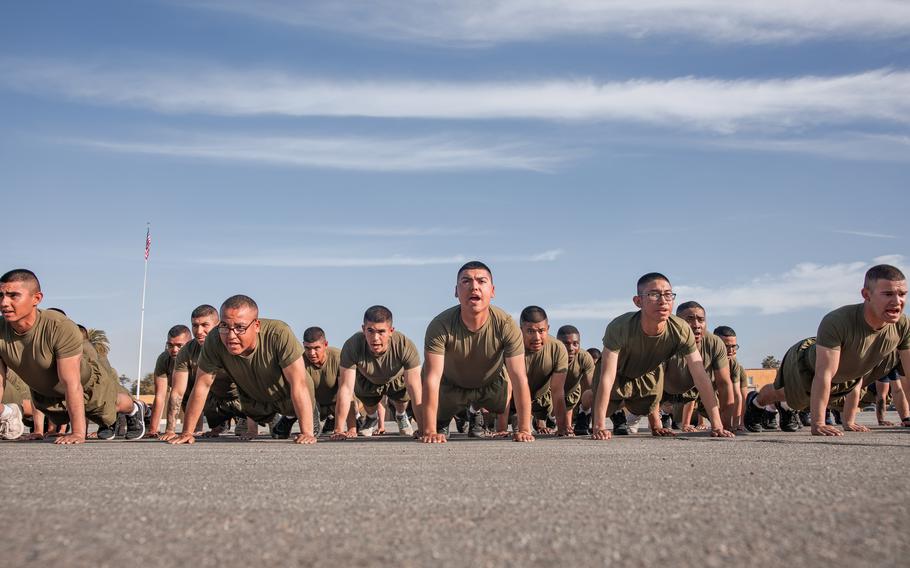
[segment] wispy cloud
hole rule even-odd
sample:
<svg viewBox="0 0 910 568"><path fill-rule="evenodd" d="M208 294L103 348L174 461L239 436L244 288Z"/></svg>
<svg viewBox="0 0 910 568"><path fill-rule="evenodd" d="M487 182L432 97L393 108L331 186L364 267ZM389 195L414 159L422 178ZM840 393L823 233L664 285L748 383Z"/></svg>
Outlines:
<svg viewBox="0 0 910 568"><path fill-rule="evenodd" d="M136 141L87 139L65 139L59 141L107 151L198 159L262 163L298 167L382 171L509 170L551 171L569 156L551 148L547 151L522 142L496 142L461 136L437 136L412 138L354 137L285 137L242 135L205 136L187 134L164 140Z"/></svg>
<svg viewBox="0 0 910 568"><path fill-rule="evenodd" d="M910 136L893 134L838 133L823 137L812 136L796 138L716 138L709 140L692 141L692 144L724 149L803 154L826 158L834 158L839 160L885 162L910 162Z"/></svg>
<svg viewBox="0 0 910 568"><path fill-rule="evenodd" d="M890 255L873 259L872 263L863 261L829 264L802 263L782 274L769 274L757 277L747 282L723 287L716 287L697 284L683 284L674 286L679 301L695 300L704 305L710 317L754 313L772 315L806 309L830 309L847 304L861 302L859 291L862 286L865 272L872 264L887 263L900 267L906 260L902 255ZM629 299L559 305L550 310L555 318L566 319L599 319L608 320L618 315L635 309Z"/></svg>
<svg viewBox="0 0 910 568"><path fill-rule="evenodd" d="M195 5L294 26L318 28L391 40L470 46L483 46L505 42L534 42L556 37L576 37L580 35L637 38L669 34L698 38L712 42L735 43L797 42L821 38L859 38L906 37L910 28L910 5L900 0L790 0L786 2L769 2L762 0L613 1L591 0L432 0L406 3L394 0L330 1L289 2L280 0L206 0Z"/></svg>
<svg viewBox="0 0 910 568"><path fill-rule="evenodd" d="M290 251L279 254L271 254L229 257L214 257L193 259L193 262L213 265L230 266L252 266L278 268L359 268L382 267L408 267L464 263L471 259L467 255L457 254L442 256L398 255L367 257L351 257L339 256L325 257L307 256L301 252ZM491 255L487 256L491 261L502 262L553 262L564 252L560 250L549 250L541 253L525 255Z"/></svg>
<svg viewBox="0 0 910 568"><path fill-rule="evenodd" d="M902 125L910 123L910 71L881 69L851 75L761 79L724 80L713 78L683 77L666 80L643 79L605 82L591 79L500 82L437 82L394 80L338 80L300 76L278 71L217 69L209 66L172 66L162 71L145 66L142 71L127 71L100 66L7 58L0 60L0 87L82 100L97 104L128 106L170 113L193 113L223 115L265 115L434 119L507 119L620 121L731 132L746 128L791 130L807 126L873 120Z"/></svg>
<svg viewBox="0 0 910 568"><path fill-rule="evenodd" d="M831 232L838 233L871 238L888 239L894 239L898 237L891 235L873 232L869 232L846 230L835 230Z"/></svg>

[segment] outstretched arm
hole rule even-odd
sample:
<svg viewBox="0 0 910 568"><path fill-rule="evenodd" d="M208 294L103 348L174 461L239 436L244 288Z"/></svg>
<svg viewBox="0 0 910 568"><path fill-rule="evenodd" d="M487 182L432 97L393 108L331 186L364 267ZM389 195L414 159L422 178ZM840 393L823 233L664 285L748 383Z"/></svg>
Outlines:
<svg viewBox="0 0 910 568"><path fill-rule="evenodd" d="M195 442L194 429L195 431L195 425L199 420L202 414L207 396L214 380L214 374L204 372L200 367L197 371L195 384L188 404L185 410L182 431L180 435L168 441L170 444L191 444Z"/></svg>
<svg viewBox="0 0 910 568"><path fill-rule="evenodd" d="M356 376L356 367L349 368L341 368L336 399L335 420L335 426L334 431L331 437L332 440L345 440L350 437L356 437L356 429L352 432L345 429L348 416L351 411L354 387Z"/></svg>
<svg viewBox="0 0 910 568"><path fill-rule="evenodd" d="M513 441L526 442L534 441L534 437L531 432L531 404L530 389L528 384L524 354L504 358L509 382L510 381L518 418L518 432L513 433Z"/></svg>
<svg viewBox="0 0 910 568"><path fill-rule="evenodd" d="M713 385L704 368L703 361L699 352L695 351L686 356L686 363L698 391L702 403L711 422L712 436L719 437L734 437L733 433L725 429L721 418ZM727 378L729 382L729 374Z"/></svg>
<svg viewBox="0 0 910 568"><path fill-rule="evenodd" d="M295 444L315 444L317 440L314 435L313 414L313 402L311 398L304 361L302 356L282 370L290 386L292 402L299 421L300 432L294 440Z"/></svg>
<svg viewBox="0 0 910 568"><path fill-rule="evenodd" d="M601 363L601 372L595 395L593 409L593 426L592 439L606 440L611 438L612 433L606 429L606 415L609 405L610 394L612 391L616 376L619 353L605 348L602 353Z"/></svg>
<svg viewBox="0 0 910 568"><path fill-rule="evenodd" d="M421 441L425 443L446 443L446 438L444 434L437 433L437 416L439 397L439 390L444 368L445 356L441 354L425 352L425 358L423 370L423 419L421 430Z"/></svg>

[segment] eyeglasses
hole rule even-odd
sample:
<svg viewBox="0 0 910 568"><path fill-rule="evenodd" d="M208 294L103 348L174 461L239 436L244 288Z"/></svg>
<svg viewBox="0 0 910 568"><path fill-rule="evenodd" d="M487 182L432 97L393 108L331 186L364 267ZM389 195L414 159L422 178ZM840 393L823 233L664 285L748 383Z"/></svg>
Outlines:
<svg viewBox="0 0 910 568"><path fill-rule="evenodd" d="M649 299L653 302L658 302L662 299L668 302L672 302L677 296L677 294L672 292L667 292L651 291L653 292L648 292L643 295Z"/></svg>
<svg viewBox="0 0 910 568"><path fill-rule="evenodd" d="M223 322L218 325L218 329L219 333L225 335L229 335L232 331L238 336L243 335L253 324L256 320L248 324L238 324L233 326L229 326Z"/></svg>

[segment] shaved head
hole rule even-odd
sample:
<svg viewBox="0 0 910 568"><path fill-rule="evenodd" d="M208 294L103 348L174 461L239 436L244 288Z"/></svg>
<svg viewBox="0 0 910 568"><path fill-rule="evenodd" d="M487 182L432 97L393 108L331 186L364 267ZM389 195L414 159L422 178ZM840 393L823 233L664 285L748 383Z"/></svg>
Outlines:
<svg viewBox="0 0 910 568"><path fill-rule="evenodd" d="M0 276L0 284L18 282L29 288L29 289L33 294L41 291L40 283L35 273L27 269L13 269Z"/></svg>

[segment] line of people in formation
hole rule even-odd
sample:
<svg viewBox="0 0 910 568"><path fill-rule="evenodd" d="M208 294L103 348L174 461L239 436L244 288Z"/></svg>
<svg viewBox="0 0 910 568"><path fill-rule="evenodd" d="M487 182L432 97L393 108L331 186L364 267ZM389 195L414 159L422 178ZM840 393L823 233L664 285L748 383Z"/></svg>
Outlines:
<svg viewBox="0 0 910 568"><path fill-rule="evenodd" d="M644 418L654 436L673 436L677 430L709 429L713 437L733 437L735 431L796 430L806 425L814 435L842 436L844 431L866 431L855 420L860 404L890 388L904 426L910 426L904 370L910 363L910 322L904 312L908 283L899 268L881 264L868 269L861 291L862 302L833 310L822 319L815 337L798 340L782 358L774 383L749 393L743 368L736 360L737 336L729 325L708 331L706 308L689 300L673 309L676 297L668 277L656 272L640 277L632 300L637 310L618 316L606 326L602 349L582 349L579 329L565 324L552 337L545 309L534 305L523 309L518 322L491 302L495 294L491 268L474 260L458 269L454 290L459 303L437 315L426 328L423 364L416 344L394 328L392 311L380 305L365 310L362 329L335 349L318 326L305 329L301 342L281 320L260 318L257 303L246 295L231 296L219 308L202 304L190 313L191 327L173 326L154 370L155 394L151 409L128 393L107 361L90 343L84 330L60 311L38 309L43 297L37 275L26 269L11 270L0 277L0 388L2 392L0 439L51 439L60 444L82 443L87 437L87 419L97 424L96 439L155 437L173 444L192 444L200 436L219 436L232 426L241 439L254 439L266 425L272 437L313 444L322 433L337 441L383 433L387 403L401 434L428 443L446 442L453 419L459 431L473 437L510 437L516 441L533 441L535 435L588 436L598 440L636 432ZM843 430L825 419L829 407L838 410ZM166 431L158 432L162 414L166 414ZM176 432L177 417L183 412L182 429ZM210 429L203 433L202 416Z"/></svg>

